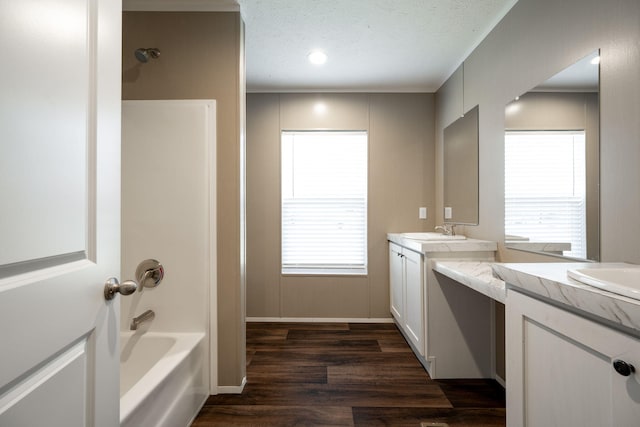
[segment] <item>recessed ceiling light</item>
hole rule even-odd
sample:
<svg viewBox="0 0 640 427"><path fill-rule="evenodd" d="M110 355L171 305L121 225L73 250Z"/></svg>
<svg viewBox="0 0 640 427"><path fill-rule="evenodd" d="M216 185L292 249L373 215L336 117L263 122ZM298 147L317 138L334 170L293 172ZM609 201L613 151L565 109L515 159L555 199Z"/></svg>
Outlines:
<svg viewBox="0 0 640 427"><path fill-rule="evenodd" d="M322 102L315 103L313 108L315 113L319 115L323 115L327 110L327 106Z"/></svg>
<svg viewBox="0 0 640 427"><path fill-rule="evenodd" d="M323 52L318 50L314 50L316 51L313 51L308 54L308 58L311 63L315 65L320 65L324 64L327 60L327 55Z"/></svg>

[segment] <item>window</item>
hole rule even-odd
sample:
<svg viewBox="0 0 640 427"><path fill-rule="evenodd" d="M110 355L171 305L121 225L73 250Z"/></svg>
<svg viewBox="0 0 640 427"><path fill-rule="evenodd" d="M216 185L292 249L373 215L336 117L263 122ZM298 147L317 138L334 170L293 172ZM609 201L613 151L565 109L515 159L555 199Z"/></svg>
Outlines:
<svg viewBox="0 0 640 427"><path fill-rule="evenodd" d="M340 274L367 274L367 133L363 131L335 132L320 131L298 132L282 132L282 273Z"/></svg>
<svg viewBox="0 0 640 427"><path fill-rule="evenodd" d="M586 258L586 180L585 157L585 131L511 131L506 133L505 142L505 181L505 234L517 238L524 235L529 241L571 243L571 251L565 251L564 255L580 258Z"/></svg>

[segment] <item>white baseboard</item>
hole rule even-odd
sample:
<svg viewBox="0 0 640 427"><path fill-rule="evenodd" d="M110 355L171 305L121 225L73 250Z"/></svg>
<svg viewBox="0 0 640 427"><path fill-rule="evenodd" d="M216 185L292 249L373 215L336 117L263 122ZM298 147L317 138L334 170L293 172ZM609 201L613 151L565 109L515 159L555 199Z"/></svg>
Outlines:
<svg viewBox="0 0 640 427"><path fill-rule="evenodd" d="M319 318L299 317L301 318L293 317L247 317L245 321L249 323L254 322L277 322L300 323L392 323L394 322L392 318Z"/></svg>
<svg viewBox="0 0 640 427"><path fill-rule="evenodd" d="M240 386L218 386L217 389L217 393L220 394L241 394L247 382L247 379L245 375Z"/></svg>

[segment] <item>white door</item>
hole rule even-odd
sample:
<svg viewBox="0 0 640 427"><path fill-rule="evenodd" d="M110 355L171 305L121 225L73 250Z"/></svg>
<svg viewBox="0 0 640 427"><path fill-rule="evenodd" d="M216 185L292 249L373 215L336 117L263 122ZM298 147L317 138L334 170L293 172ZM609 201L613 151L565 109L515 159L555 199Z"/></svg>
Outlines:
<svg viewBox="0 0 640 427"><path fill-rule="evenodd" d="M390 275L390 311L397 321L402 327L404 319L404 262L402 258L402 248L399 246L389 242Z"/></svg>
<svg viewBox="0 0 640 427"><path fill-rule="evenodd" d="M104 282L119 272L120 213L119 178L120 150L120 92L121 2L109 0L0 0L0 193L0 426L117 426L119 421L118 380L119 341L119 297L107 303L103 295Z"/></svg>
<svg viewBox="0 0 640 427"><path fill-rule="evenodd" d="M408 250L403 250L405 265L405 303L404 328L407 335L414 345L420 355L425 356L424 340L423 291L424 286L423 267L423 256L419 253Z"/></svg>

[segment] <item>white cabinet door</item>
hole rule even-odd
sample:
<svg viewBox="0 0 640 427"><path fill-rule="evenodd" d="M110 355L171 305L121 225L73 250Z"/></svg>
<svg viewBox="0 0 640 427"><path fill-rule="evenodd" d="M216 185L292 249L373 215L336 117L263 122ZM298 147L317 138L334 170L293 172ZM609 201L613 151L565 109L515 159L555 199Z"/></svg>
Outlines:
<svg viewBox="0 0 640 427"><path fill-rule="evenodd" d="M395 244L389 242L390 287L390 312L401 326L403 324L404 312L404 271L402 253L402 248Z"/></svg>
<svg viewBox="0 0 640 427"><path fill-rule="evenodd" d="M513 291L509 291L506 305L507 345L507 425L515 427L522 426L595 426L636 426L640 419L640 371L624 377L614 369L613 362L619 359L640 369L640 340L577 315Z"/></svg>
<svg viewBox="0 0 640 427"><path fill-rule="evenodd" d="M119 422L119 301L106 302L103 293L105 280L119 274L120 216L119 176L120 148L121 7L119 1L55 0L1 0L0 5L0 54L3 64L0 81L0 227L0 426L116 426Z"/></svg>
<svg viewBox="0 0 640 427"><path fill-rule="evenodd" d="M424 355L424 304L423 297L424 293L423 258L421 254L408 250L403 251L405 266L405 305L404 328L407 335L413 343L420 355Z"/></svg>

